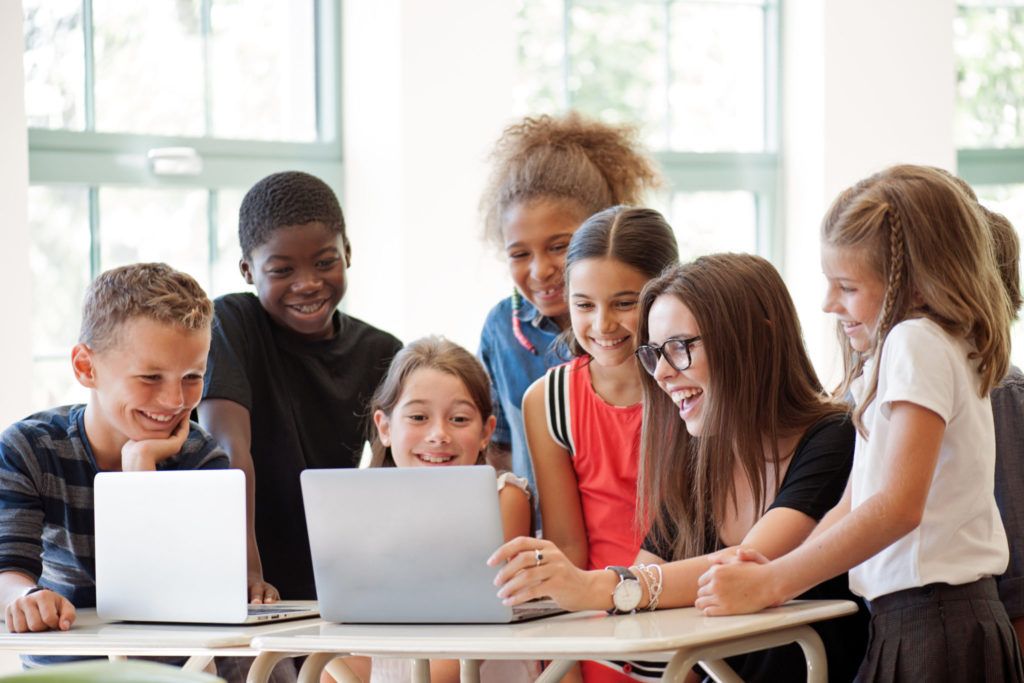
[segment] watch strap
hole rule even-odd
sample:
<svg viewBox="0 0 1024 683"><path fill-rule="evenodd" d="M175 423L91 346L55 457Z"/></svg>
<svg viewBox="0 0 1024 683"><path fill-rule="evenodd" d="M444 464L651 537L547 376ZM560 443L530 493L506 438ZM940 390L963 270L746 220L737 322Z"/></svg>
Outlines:
<svg viewBox="0 0 1024 683"><path fill-rule="evenodd" d="M608 614L613 615L629 614L635 612L636 608L629 610L620 610L615 604L614 598L616 589L622 584L627 581L634 581L639 587L639 579L628 567L620 566L608 566L604 569L615 572L619 576L619 581L612 593L612 608L608 610Z"/></svg>

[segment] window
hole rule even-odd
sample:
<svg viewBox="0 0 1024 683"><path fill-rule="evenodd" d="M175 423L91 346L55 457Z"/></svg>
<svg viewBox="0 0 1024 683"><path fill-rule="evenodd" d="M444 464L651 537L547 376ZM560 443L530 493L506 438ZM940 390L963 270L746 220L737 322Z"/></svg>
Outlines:
<svg viewBox="0 0 1024 683"><path fill-rule="evenodd" d="M155 0L139 3L112 0L24 0L25 84L30 161L29 223L32 237L34 382L33 405L39 408L83 399L68 370L68 351L77 338L82 297L89 281L102 270L135 261L160 260L195 276L212 297L245 286L238 274L237 210L245 189L266 174L285 169L305 170L327 180L340 194L342 173L339 123L340 23L336 1L277 2L270 0Z"/></svg>
<svg viewBox="0 0 1024 683"><path fill-rule="evenodd" d="M955 54L957 69L957 94L955 127L959 174L973 185L984 205L1005 215L1020 232L1024 226L1024 2L1017 0L973 1L958 3L954 26ZM1013 335L1014 363L1024 365L1024 323L1017 323Z"/></svg>
<svg viewBox="0 0 1024 683"><path fill-rule="evenodd" d="M613 123L627 122L639 125L645 141L661 165L667 181L666 191L655 200L676 229L684 259L711 251L751 251L779 261L783 249L777 226L779 161L777 153L779 14L776 0L521 0L519 15L519 76L515 92L521 114L556 111L572 108Z"/></svg>

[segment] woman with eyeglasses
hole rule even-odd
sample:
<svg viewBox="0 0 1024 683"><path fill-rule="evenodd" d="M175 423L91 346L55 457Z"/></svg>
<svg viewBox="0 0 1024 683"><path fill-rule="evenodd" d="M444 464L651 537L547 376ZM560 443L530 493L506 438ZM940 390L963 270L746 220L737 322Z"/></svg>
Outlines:
<svg viewBox="0 0 1024 683"><path fill-rule="evenodd" d="M493 565L508 561L498 574L499 596L509 605L548 595L566 609L640 610L693 605L699 578L711 565L756 552L770 559L785 554L801 543L842 495L851 467L855 432L844 405L831 400L822 388L804 348L795 308L780 275L768 261L749 254L716 254L671 268L645 286L640 298L637 358L642 368L643 414L637 519L646 520L647 536L628 573L604 570L580 571L550 541L518 538L501 547L490 559ZM867 615L862 610L856 615L815 625L826 646L830 680L852 680L865 651ZM728 660L744 680L805 680L807 668L798 646L792 645ZM818 586L799 597L853 599L844 574Z"/></svg>

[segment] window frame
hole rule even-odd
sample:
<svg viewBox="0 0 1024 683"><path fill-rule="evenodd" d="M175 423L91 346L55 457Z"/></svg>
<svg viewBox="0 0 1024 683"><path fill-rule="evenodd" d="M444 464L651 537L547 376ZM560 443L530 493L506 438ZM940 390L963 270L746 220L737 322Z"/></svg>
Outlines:
<svg viewBox="0 0 1024 683"><path fill-rule="evenodd" d="M685 193L743 191L752 193L755 203L756 225L756 252L783 269L785 256L784 209L782 202L782 160L779 151L781 134L782 70L782 0L765 0L760 4L764 17L764 54L763 65L764 91L764 150L759 152L692 152L661 150L651 153L661 168L668 191ZM574 0L562 0L562 66L560 83L561 99L564 109L570 110L573 106L570 84L571 67L569 46L572 32L571 16ZM673 4L704 4L705 0L650 0L664 5L666 13ZM750 1L736 4L751 5Z"/></svg>
<svg viewBox="0 0 1024 683"><path fill-rule="evenodd" d="M218 256L218 192L225 190L244 190L266 175L286 169L304 171L320 177L342 198L344 183L344 159L342 145L342 16L340 0L312 0L315 37L314 50L317 142L282 142L199 137L96 132L95 125L92 0L82 0L82 25L84 44L85 130L28 128L29 186L73 185L88 191L89 281L101 272L102 227L99 206L99 188L105 186L208 190L206 225L209 248L207 268L211 270ZM149 151L161 148L192 148L202 161L201 171L186 175L156 174L148 162ZM212 0L200 0L200 11L204 37L209 34ZM66 354L32 353L32 365L66 358Z"/></svg>

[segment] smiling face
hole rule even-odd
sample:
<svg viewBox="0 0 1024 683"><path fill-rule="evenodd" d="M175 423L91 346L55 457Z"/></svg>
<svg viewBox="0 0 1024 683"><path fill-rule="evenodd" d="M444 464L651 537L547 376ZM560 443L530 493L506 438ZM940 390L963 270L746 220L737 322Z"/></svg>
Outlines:
<svg viewBox="0 0 1024 683"><path fill-rule="evenodd" d="M516 203L508 209L503 218L503 236L511 276L516 287L544 316L555 319L563 318L567 311L563 273L566 253L572 235L585 219L584 212L570 203L544 200Z"/></svg>
<svg viewBox="0 0 1024 683"><path fill-rule="evenodd" d="M430 367L422 367L408 374L398 400L389 416L380 410L375 412L374 419L382 445L390 449L397 467L474 465L487 445L497 421L493 415L484 419L462 380L456 376Z"/></svg>
<svg viewBox="0 0 1024 683"><path fill-rule="evenodd" d="M662 390L669 395L678 408L681 419L685 422L687 431L693 436L702 436L704 424L704 404L710 389L708 364L701 340L690 346L691 366L683 371L676 371L662 356L659 360L653 376ZM656 298L649 311L648 320L649 343L660 346L670 339L687 339L701 335L701 331L691 310L675 295L664 294Z"/></svg>
<svg viewBox="0 0 1024 683"><path fill-rule="evenodd" d="M240 261L240 269L247 282L255 286L261 304L275 323L306 339L315 340L330 338L334 333L331 317L346 291L346 272L350 259L350 252L345 248L343 236L318 221L301 225L276 228L265 243L253 249L250 258Z"/></svg>
<svg viewBox="0 0 1024 683"><path fill-rule="evenodd" d="M618 260L590 258L574 263L569 274L570 315L573 333L580 346L601 366L614 367L633 359L639 318L639 294L649 277Z"/></svg>
<svg viewBox="0 0 1024 683"><path fill-rule="evenodd" d="M878 321L885 295L885 284L869 265L866 257L856 249L824 245L822 249L822 268L829 284L823 306L825 312L835 314L853 349L863 354L871 349L876 335Z"/></svg>
<svg viewBox="0 0 1024 683"><path fill-rule="evenodd" d="M117 332L115 341L102 351L94 351L84 344L77 344L71 354L77 380L92 391L86 411L86 433L98 459L119 458L121 447L129 440L165 439L200 401L210 342L210 329L190 330L138 316L125 322Z"/></svg>

